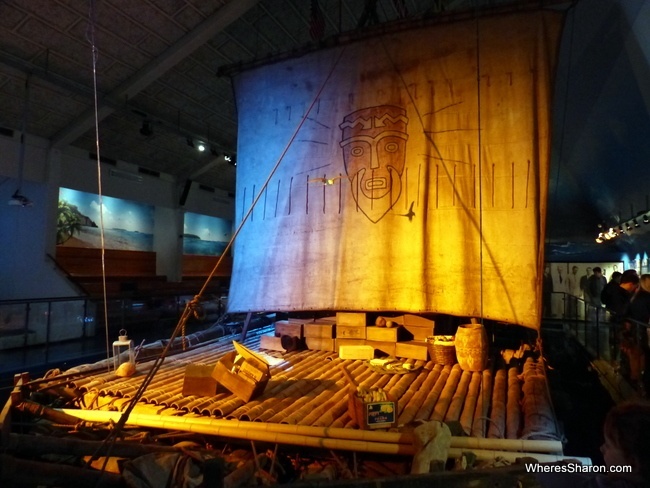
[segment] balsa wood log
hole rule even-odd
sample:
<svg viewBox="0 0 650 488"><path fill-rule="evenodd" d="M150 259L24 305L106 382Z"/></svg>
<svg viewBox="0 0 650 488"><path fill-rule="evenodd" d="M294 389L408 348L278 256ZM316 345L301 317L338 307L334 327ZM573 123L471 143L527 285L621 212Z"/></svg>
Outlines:
<svg viewBox="0 0 650 488"><path fill-rule="evenodd" d="M507 374L505 369L499 369L495 374L494 386L492 396L492 400L491 417L492 421L488 427L487 438L501 438L505 437L506 415L506 398Z"/></svg>
<svg viewBox="0 0 650 488"><path fill-rule="evenodd" d="M518 375L517 367L511 367L508 371L508 384L506 410L506 437L509 439L516 439L519 437L519 433L521 420L521 408L520 404L521 394L521 390L520 381Z"/></svg>

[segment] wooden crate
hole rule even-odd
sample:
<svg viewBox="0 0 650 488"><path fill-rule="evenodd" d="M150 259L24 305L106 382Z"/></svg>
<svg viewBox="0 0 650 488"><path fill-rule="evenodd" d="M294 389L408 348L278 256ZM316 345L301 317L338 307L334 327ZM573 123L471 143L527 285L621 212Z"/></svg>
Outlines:
<svg viewBox="0 0 650 488"><path fill-rule="evenodd" d="M316 350L329 351L336 352L336 346L334 338L315 337L306 337L305 340L307 348L311 350Z"/></svg>
<svg viewBox="0 0 650 488"><path fill-rule="evenodd" d="M242 400L247 402L261 394L264 390L270 378L269 365L264 359L235 341L233 341L235 350L224 355L217 363L212 373L212 377L222 386ZM239 369L235 369L235 360L238 355L243 357L243 362L239 365Z"/></svg>
<svg viewBox="0 0 650 488"><path fill-rule="evenodd" d="M336 329L336 337L346 339L366 339L366 333L367 327L347 326L342 326L337 324Z"/></svg>
<svg viewBox="0 0 650 488"><path fill-rule="evenodd" d="M264 349L284 352L285 350L282 344L282 338L274 335L261 335L260 338L260 349Z"/></svg>
<svg viewBox="0 0 650 488"><path fill-rule="evenodd" d="M369 360L375 358L375 349L369 345L364 344L362 345L343 345L339 346L338 351L339 357L340 359L363 360Z"/></svg>
<svg viewBox="0 0 650 488"><path fill-rule="evenodd" d="M339 348L343 345L364 345L366 341L364 340L366 339L356 339L336 338L335 341L335 351L337 351L338 353Z"/></svg>
<svg viewBox="0 0 650 488"><path fill-rule="evenodd" d="M396 342L402 338L404 329L401 326L388 328L387 327L369 326L366 330L366 339L375 341Z"/></svg>
<svg viewBox="0 0 650 488"><path fill-rule="evenodd" d="M276 321L274 325L275 335L279 337L285 335L293 337L297 337L301 339L304 337L303 332L303 321L297 321L290 319L286 320Z"/></svg>
<svg viewBox="0 0 650 488"><path fill-rule="evenodd" d="M315 323L304 324L303 332L305 338L330 338L330 339L335 337L336 325L335 323L325 323L313 322Z"/></svg>
<svg viewBox="0 0 650 488"><path fill-rule="evenodd" d="M356 388L350 386L348 390L348 412L353 421L362 429L374 429L391 428L397 426L398 402L393 399L389 396L386 401L378 402L364 402L358 397Z"/></svg>
<svg viewBox="0 0 650 488"><path fill-rule="evenodd" d="M367 324L367 320L366 313L362 312L337 312L336 317L336 323L338 326L342 326L365 327Z"/></svg>
<svg viewBox="0 0 650 488"><path fill-rule="evenodd" d="M427 361L429 357L428 345L426 341L406 341L396 343L395 352L395 357Z"/></svg>
<svg viewBox="0 0 650 488"><path fill-rule="evenodd" d="M395 342L381 341L374 341L366 340L364 344L369 345L380 352L385 354L389 356L395 356L395 352L396 344Z"/></svg>
<svg viewBox="0 0 650 488"><path fill-rule="evenodd" d="M426 341L427 337L434 335L435 327L435 321L414 315L407 314L401 318L404 330L405 330L404 340Z"/></svg>
<svg viewBox="0 0 650 488"><path fill-rule="evenodd" d="M185 369L182 392L183 396L193 395L204 396L213 396L216 394L218 385L216 380L211 376L215 366L214 364L188 364Z"/></svg>

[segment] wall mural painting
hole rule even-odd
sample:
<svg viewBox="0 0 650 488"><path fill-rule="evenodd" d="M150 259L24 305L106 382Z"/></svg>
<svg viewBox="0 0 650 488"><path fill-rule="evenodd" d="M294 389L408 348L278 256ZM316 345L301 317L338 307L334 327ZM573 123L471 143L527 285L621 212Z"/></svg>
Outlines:
<svg viewBox="0 0 650 488"><path fill-rule="evenodd" d="M600 305L599 297L591 291L599 289L594 283L594 268L600 268L606 283L611 279L612 273L625 271L624 262L549 262L545 263L543 286L543 316L547 318L584 318L585 312L585 304L596 306Z"/></svg>
<svg viewBox="0 0 650 488"><path fill-rule="evenodd" d="M231 238L232 234L232 225L230 221L215 217L188 212L184 215L183 254L218 256L222 254Z"/></svg>
<svg viewBox="0 0 650 488"><path fill-rule="evenodd" d="M146 251L153 251L154 206L152 206L121 199L93 194L66 188L60 188L57 216L57 245L71 247L102 248L102 234L100 226L103 224L104 249Z"/></svg>

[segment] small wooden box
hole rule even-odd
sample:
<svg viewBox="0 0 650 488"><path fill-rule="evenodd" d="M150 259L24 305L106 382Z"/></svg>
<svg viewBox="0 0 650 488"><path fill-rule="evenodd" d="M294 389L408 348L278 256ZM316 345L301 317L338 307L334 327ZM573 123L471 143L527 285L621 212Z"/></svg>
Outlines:
<svg viewBox="0 0 650 488"><path fill-rule="evenodd" d="M307 348L311 350L318 350L336 352L335 340L334 338L312 337L306 337L305 340Z"/></svg>
<svg viewBox="0 0 650 488"><path fill-rule="evenodd" d="M362 312L337 312L336 317L336 324L340 326L344 326L365 327L367 324L367 320L366 313Z"/></svg>
<svg viewBox="0 0 650 488"><path fill-rule="evenodd" d="M396 342L402 337L401 333L403 330L401 326L388 328L386 327L370 326L366 328L366 339L371 340L377 341Z"/></svg>
<svg viewBox="0 0 650 488"><path fill-rule="evenodd" d="M288 320L275 321L275 335L279 337L285 335L293 337L297 337L301 339L304 337L303 332L303 322L290 319Z"/></svg>
<svg viewBox="0 0 650 488"><path fill-rule="evenodd" d="M429 360L428 345L425 341L408 341L404 342L400 342L396 343L395 357L406 358L425 361Z"/></svg>
<svg viewBox="0 0 650 488"><path fill-rule="evenodd" d="M243 401L247 402L261 394L264 390L270 378L269 365L264 359L234 340L233 342L235 350L223 356L214 367L212 377L222 386L234 394ZM244 363L236 370L235 365L235 361L238 354L244 358Z"/></svg>
<svg viewBox="0 0 650 488"><path fill-rule="evenodd" d="M372 346L363 344L365 345L343 345L339 346L338 351L339 357L340 359L363 360L369 360L375 358L375 350Z"/></svg>
<svg viewBox="0 0 650 488"><path fill-rule="evenodd" d="M334 338L335 336L336 327L335 323L322 323L317 322L304 325L303 331L305 338Z"/></svg>
<svg viewBox="0 0 650 488"><path fill-rule="evenodd" d="M435 324L433 320L422 317L417 315L410 314L406 314L402 317L404 326L425 327L429 327L433 328Z"/></svg>
<svg viewBox="0 0 650 488"><path fill-rule="evenodd" d="M284 352L285 350L282 344L282 338L274 335L261 335L260 338L260 349L264 349Z"/></svg>
<svg viewBox="0 0 650 488"><path fill-rule="evenodd" d="M348 411L353 421L362 429L374 429L391 428L397 426L398 402L388 396L386 401L376 402L365 402L357 396L355 387L349 387L348 394Z"/></svg>
<svg viewBox="0 0 650 488"><path fill-rule="evenodd" d="M337 324L336 329L336 338L353 339L366 339L366 331L367 327L349 326L342 326Z"/></svg>
<svg viewBox="0 0 650 488"><path fill-rule="evenodd" d="M396 344L395 342L381 341L373 341L365 340L365 344L371 346L378 351L385 354L389 356L395 356L395 352Z"/></svg>
<svg viewBox="0 0 650 488"><path fill-rule="evenodd" d="M185 377L184 375L182 394L184 396L192 395L205 396L213 396L216 394L218 385L216 380L211 376L214 369L214 364L188 364L185 369Z"/></svg>
<svg viewBox="0 0 650 488"><path fill-rule="evenodd" d="M407 314L402 317L403 326L406 332L403 340L426 341L427 337L434 335L435 325L435 321L414 315Z"/></svg>

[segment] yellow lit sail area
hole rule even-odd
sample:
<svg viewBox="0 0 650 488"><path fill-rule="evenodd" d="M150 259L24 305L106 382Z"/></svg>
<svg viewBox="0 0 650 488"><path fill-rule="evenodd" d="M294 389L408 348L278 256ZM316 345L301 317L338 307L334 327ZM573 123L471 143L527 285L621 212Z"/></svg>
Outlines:
<svg viewBox="0 0 650 488"><path fill-rule="evenodd" d="M229 311L357 310L368 311L432 312L488 318L538 329L540 317L541 276L549 165L551 86L563 17L562 13L540 10L424 26L356 41L240 72L235 78L239 122L236 224L243 224L234 246L234 264L229 301Z"/></svg>

